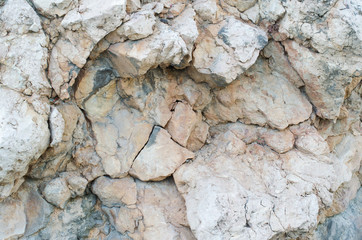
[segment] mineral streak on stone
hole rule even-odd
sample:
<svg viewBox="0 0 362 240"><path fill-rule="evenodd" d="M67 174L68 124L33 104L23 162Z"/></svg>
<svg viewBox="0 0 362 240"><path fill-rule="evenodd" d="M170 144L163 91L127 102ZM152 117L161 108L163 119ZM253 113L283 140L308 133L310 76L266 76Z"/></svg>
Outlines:
<svg viewBox="0 0 362 240"><path fill-rule="evenodd" d="M361 239L362 122L362 3L357 0L221 0L0 0L0 239L13 240L63 239L140 240L216 240Z"/></svg>

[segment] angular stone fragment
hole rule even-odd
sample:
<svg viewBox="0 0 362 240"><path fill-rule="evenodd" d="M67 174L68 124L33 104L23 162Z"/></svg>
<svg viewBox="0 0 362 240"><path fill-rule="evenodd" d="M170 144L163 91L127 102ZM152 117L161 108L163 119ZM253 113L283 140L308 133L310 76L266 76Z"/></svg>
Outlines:
<svg viewBox="0 0 362 240"><path fill-rule="evenodd" d="M159 181L169 176L184 162L188 159L193 158L194 154L188 150L180 146L176 143L172 141L169 133L165 130L157 126L155 126L146 145L135 159L131 169L129 173L133 176L143 181Z"/></svg>
<svg viewBox="0 0 362 240"><path fill-rule="evenodd" d="M156 24L156 28L154 34L148 38L143 39L136 42L132 41L128 41L111 45L108 50L109 56L114 66L122 77L136 77L145 74L149 69L154 68L161 64L167 66L171 65L176 66L181 65L184 58L188 53L186 44L179 34L171 29L168 25L158 22Z"/></svg>
<svg viewBox="0 0 362 240"><path fill-rule="evenodd" d="M265 32L257 27L253 27L234 18L230 17L218 24L208 26L208 30L211 34L211 36L206 36L197 44L193 54L194 60L193 65L196 71L204 75L200 79L204 78L204 80L218 86L224 86L230 83L238 77L243 72L254 64L260 52L268 42L268 40Z"/></svg>
<svg viewBox="0 0 362 240"><path fill-rule="evenodd" d="M123 24L117 30L117 34L124 38L132 40L137 40L145 38L152 34L156 23L156 19L154 15L153 11L142 11L135 13L132 15L130 20Z"/></svg>
<svg viewBox="0 0 362 240"><path fill-rule="evenodd" d="M190 136L198 119L196 114L189 105L181 102L179 102L176 106L173 113L171 118L166 127L166 129L170 134L173 140L185 147Z"/></svg>
<svg viewBox="0 0 362 240"><path fill-rule="evenodd" d="M78 6L66 14L61 23L62 26L65 30L62 37L53 48L50 56L48 76L55 91L61 99L69 98L68 87L73 85L80 69L84 66L89 55L94 46L107 34L114 30L121 24L126 12L126 0L116 1L117 0L108 1L106 5L100 0L87 0L80 2Z"/></svg>
<svg viewBox="0 0 362 240"><path fill-rule="evenodd" d="M19 237L23 235L25 231L26 225L26 216L24 210L24 204L20 201L9 198L4 201L0 203L0 239L11 239Z"/></svg>
<svg viewBox="0 0 362 240"><path fill-rule="evenodd" d="M237 8L238 10L242 12L253 6L256 2L256 0L225 0L226 3L232 6Z"/></svg>
<svg viewBox="0 0 362 240"><path fill-rule="evenodd" d="M129 205L135 204L137 200L137 194L136 185L132 177L126 177L119 179L112 179L108 177L103 176L96 179L92 186L92 192L97 195L102 202L102 204L108 207L113 207L120 206L124 204Z"/></svg>
<svg viewBox="0 0 362 240"><path fill-rule="evenodd" d="M288 151L292 149L294 145L294 136L291 131L287 130L279 131L272 130L268 130L263 133L261 133L261 136L267 145L272 149L278 152L279 153L283 153Z"/></svg>
<svg viewBox="0 0 362 240"><path fill-rule="evenodd" d="M65 206L67 202L70 198L71 197L71 193L68 187L67 188L67 183L65 179L61 178L56 178L47 183L43 191L43 194L46 200L52 204L62 209L64 209Z"/></svg>
<svg viewBox="0 0 362 240"><path fill-rule="evenodd" d="M308 155L296 150L292 150L280 155L272 151L268 147L253 143L246 146L243 151L238 151L237 140L247 139L249 130L244 128L239 124L221 125L211 129L211 136L210 143L199 151L196 158L193 162L182 165L173 175L178 189L185 199L188 219L191 227L197 239L208 239L230 238L234 236L244 236L240 239L270 239L286 232L306 232L316 226L320 199L326 204L331 203L331 191L335 191L338 184L333 163L328 157ZM252 132L253 137L258 135ZM264 129L260 134L266 133Z"/></svg>
<svg viewBox="0 0 362 240"><path fill-rule="evenodd" d="M49 220L49 217L53 210L53 206L43 199L39 193L38 193L36 185L30 182L25 182L19 190L18 195L23 203L26 217L26 228L24 234L25 237L29 236L37 232L41 229L45 227Z"/></svg>
<svg viewBox="0 0 362 240"><path fill-rule="evenodd" d="M213 22L216 20L218 7L217 8L216 0L197 0L193 2L193 7L198 15L204 20L207 21Z"/></svg>
<svg viewBox="0 0 362 240"><path fill-rule="evenodd" d="M276 72L271 72L263 60L258 60L255 66L252 67L245 76L242 76L224 89L215 92L216 97L204 112L205 117L213 123L229 121L235 122L239 119L243 122L248 124L250 123L262 126L267 124L271 127L276 128L281 130L286 128L289 124L297 124L309 118L312 111L312 106L305 97L301 94L299 90L280 74Z"/></svg>
<svg viewBox="0 0 362 240"><path fill-rule="evenodd" d="M72 9L77 1L67 0L34 0L32 1L36 9L42 14L49 17L61 17L65 15L68 11Z"/></svg>
<svg viewBox="0 0 362 240"><path fill-rule="evenodd" d="M306 93L313 104L317 109L317 115L324 118L333 119L339 116L340 110L344 100L345 90L351 79L343 68L341 69L339 64L324 58L324 56L313 52L293 41L286 41L284 45L291 63L303 80L305 84Z"/></svg>

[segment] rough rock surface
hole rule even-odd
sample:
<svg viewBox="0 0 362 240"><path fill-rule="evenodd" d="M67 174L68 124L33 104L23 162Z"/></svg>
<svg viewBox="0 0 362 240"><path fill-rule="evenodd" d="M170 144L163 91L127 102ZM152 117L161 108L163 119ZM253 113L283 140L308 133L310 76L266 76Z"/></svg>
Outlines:
<svg viewBox="0 0 362 240"><path fill-rule="evenodd" d="M355 0L192 0L0 0L0 239L16 240L62 239L144 240L175 239L179 240L210 239L286 240L291 239L361 239L361 214L360 207L362 172L362 13L361 1Z"/></svg>

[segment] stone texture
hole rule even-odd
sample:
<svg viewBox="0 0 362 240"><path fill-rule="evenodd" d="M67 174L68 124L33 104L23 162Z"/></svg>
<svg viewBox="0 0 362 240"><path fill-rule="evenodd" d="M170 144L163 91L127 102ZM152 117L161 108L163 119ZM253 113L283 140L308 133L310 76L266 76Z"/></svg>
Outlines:
<svg viewBox="0 0 362 240"><path fill-rule="evenodd" d="M356 198L351 201L346 211L342 213L331 218L328 218L324 223L319 225L316 231L315 235L316 239L339 239L343 240L352 239L357 239L361 238L362 234L361 227L362 222L361 209L362 199L361 201L362 195L362 190L360 189L357 194Z"/></svg>
<svg viewBox="0 0 362 240"><path fill-rule="evenodd" d="M156 23L156 20L153 12L151 11L143 11L135 13L131 16L130 20L120 26L117 30L117 34L126 39L134 40L138 40L147 37L153 33L154 27Z"/></svg>
<svg viewBox="0 0 362 240"><path fill-rule="evenodd" d="M52 204L60 208L64 209L65 206L67 202L70 198L71 197L71 193L67 185L67 182L62 178L55 178L46 184L46 186L43 191L43 194L46 200Z"/></svg>
<svg viewBox="0 0 362 240"><path fill-rule="evenodd" d="M295 150L291 150L283 154L277 154L268 148L257 143L249 143L245 146L244 141L251 142L250 136L255 136L254 141L258 139L255 131L266 132L257 129L253 132L247 125L237 124L220 125L211 129L211 137L210 144L202 148L197 154L196 159L192 162L182 165L173 175L178 189L185 198L188 218L191 228L197 239L203 239L208 238L215 239L239 236L243 239L268 239L275 237L282 236L284 232L296 232L300 233L307 232L315 227L317 223L318 212L326 206L331 206L333 196L331 192L336 191L341 182L336 171L342 166L323 155L316 156ZM294 206L298 202L298 207Z"/></svg>
<svg viewBox="0 0 362 240"><path fill-rule="evenodd" d="M57 95L62 99L69 98L68 87L73 85L80 69L84 66L89 55L94 46L104 37L109 33L117 28L121 24L126 12L126 1L112 1L102 5L102 1L96 0L80 1L76 7L65 15L61 23L62 28L64 28L64 33L62 38L58 40L51 53L49 63L49 69L48 76Z"/></svg>
<svg viewBox="0 0 362 240"><path fill-rule="evenodd" d="M34 0L32 1L35 7L41 14L46 16L49 17L61 17L65 15L68 11L72 9L77 1L65 0L50 0L52 1L44 0Z"/></svg>
<svg viewBox="0 0 362 240"><path fill-rule="evenodd" d="M97 179L96 179L92 186L93 193L97 195L105 206L110 207L116 206L120 206L123 204L127 205L131 205L136 203L137 197L136 185L134 181L131 177L127 177L120 179L112 179L103 176Z"/></svg>
<svg viewBox="0 0 362 240"><path fill-rule="evenodd" d="M17 92L0 86L0 108L2 109L0 112L0 166L0 185L4 187L0 194L0 199L4 198L10 195L16 180L19 179L26 174L30 162L37 159L46 149L49 143L50 137L47 120L47 115L38 113L31 104L28 103L27 99Z"/></svg>
<svg viewBox="0 0 362 240"><path fill-rule="evenodd" d="M148 180L157 181L162 180L169 176L184 162L188 159L192 159L194 156L194 154L188 150L180 146L176 143L172 141L169 133L165 130L161 128L156 126L153 130L147 143L139 154L134 161L130 173L131 175L143 181L150 181Z"/></svg>
<svg viewBox="0 0 362 240"><path fill-rule="evenodd" d="M246 75L241 77L228 86L216 92L216 97L206 110L205 115L208 120L214 124L220 122L230 121L234 122L239 119L243 122L249 124L256 124L262 126L267 124L273 128L282 129L286 128L289 124L296 124L308 119L312 111L312 106L305 97L301 94L297 88L281 75L276 72L271 71L268 67L265 61L259 60Z"/></svg>
<svg viewBox="0 0 362 240"><path fill-rule="evenodd" d="M4 201L0 203L0 239L9 239L19 237L24 234L26 226L26 216L24 210L24 206L22 202L14 199L9 198Z"/></svg>
<svg viewBox="0 0 362 240"><path fill-rule="evenodd" d="M219 86L224 86L230 83L238 77L243 72L254 64L258 56L260 50L262 50L268 41L267 37L264 31L256 27L244 23L232 17L218 24L208 26L209 35L204 36L201 41L197 43L193 55L194 59L193 66L197 72L206 76L198 77L202 80L210 82L212 84Z"/></svg>

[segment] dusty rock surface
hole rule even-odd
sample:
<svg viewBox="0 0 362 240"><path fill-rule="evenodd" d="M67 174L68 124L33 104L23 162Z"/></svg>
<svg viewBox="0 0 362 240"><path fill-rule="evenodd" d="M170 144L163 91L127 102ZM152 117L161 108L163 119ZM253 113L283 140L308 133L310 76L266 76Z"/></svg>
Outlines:
<svg viewBox="0 0 362 240"><path fill-rule="evenodd" d="M287 0L108 0L0 0L0 239L15 240L62 239L209 240L246 239L250 240L325 239L362 239L361 229L362 93L362 6L359 0Z"/></svg>

